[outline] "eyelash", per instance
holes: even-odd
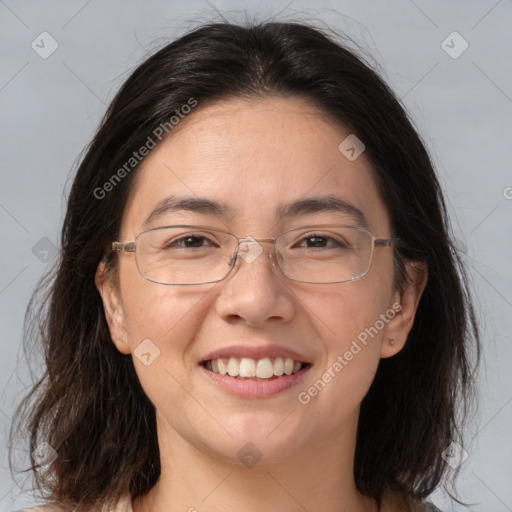
[[[339,247],[347,247],[347,244],[341,242],[331,237],[320,234],[309,234],[302,237],[298,242],[299,244],[303,242],[314,238],[318,238],[326,240],[328,242],[332,242],[334,246]],[[168,248],[175,244],[185,241],[188,239],[199,239],[212,241],[208,237],[201,235],[186,235],[174,240],[169,244],[167,244],[163,247]],[[204,244],[202,244],[198,247],[204,247]],[[313,247],[306,247],[309,248],[315,248]],[[189,248],[188,246],[184,248]]]

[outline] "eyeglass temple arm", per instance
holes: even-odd
[[[125,243],[121,242],[115,242],[112,242],[112,251],[121,252],[135,252],[135,242],[129,242]]]
[[[379,245],[384,247],[397,246],[400,240],[399,238],[392,238],[390,239],[375,239],[375,245]]]

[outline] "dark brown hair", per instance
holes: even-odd
[[[354,52],[326,32],[305,24],[272,22],[238,25],[222,23],[201,26],[159,50],[135,69],[114,98],[77,171],[69,197],[61,238],[60,257],[53,271],[40,282],[27,311],[25,342],[41,340],[46,369],[19,407],[10,440],[21,426],[29,433],[31,453],[41,441],[47,441],[59,454],[46,473],[32,466],[37,487],[49,498],[85,511],[97,505],[112,504],[128,490],[133,497],[147,493],[159,478],[160,466],[154,407],[142,390],[130,356],[121,355],[112,342],[94,277],[98,264],[106,254],[111,268],[115,268],[116,256],[109,252],[109,244],[118,234],[126,200],[137,172],[137,165],[101,199],[95,193],[147,140],[148,136],[193,97],[200,105],[221,98],[239,97],[295,96],[304,98],[363,141],[381,195],[390,212],[393,235],[406,242],[395,250],[396,284],[403,283],[406,261],[424,262],[428,269],[428,279],[407,344],[395,357],[381,360],[373,383],[361,406],[354,469],[358,490],[379,500],[389,490],[414,498],[425,498],[439,485],[448,469],[441,452],[453,441],[462,444],[461,431],[474,399],[475,370],[481,353],[478,330],[462,262],[454,246],[441,189],[427,151],[399,101],[378,74]],[[38,292],[47,291],[36,311]]]

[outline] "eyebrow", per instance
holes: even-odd
[[[324,212],[341,213],[352,218],[358,223],[360,227],[367,227],[368,223],[364,213],[358,208],[341,198],[334,196],[322,196],[318,197],[305,198],[298,200],[279,206],[276,211],[276,217],[280,220],[297,216]]]
[[[191,211],[196,213],[226,217],[231,218],[234,216],[234,211],[227,205],[207,198],[197,197],[186,197],[168,196],[160,201],[144,221],[142,226],[145,228],[168,213],[179,211]]]
[[[353,218],[360,227],[367,227],[368,223],[364,213],[358,208],[341,198],[334,196],[321,196],[304,198],[285,204],[280,204],[276,210],[276,219],[281,220],[317,213],[330,212],[343,214]],[[143,229],[147,228],[154,222],[169,213],[179,211],[190,211],[202,214],[218,216],[230,219],[234,217],[235,211],[226,204],[203,197],[180,197],[172,195],[161,200],[143,222]]]

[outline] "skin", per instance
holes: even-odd
[[[305,284],[286,279],[268,257],[272,244],[262,244],[266,251],[252,263],[241,261],[223,281],[211,285],[166,286],[149,282],[138,273],[133,253],[119,253],[119,287],[111,284],[101,263],[95,280],[103,300],[112,339],[119,351],[131,357],[144,390],[156,408],[162,472],[159,481],[147,495],[133,501],[133,512],[268,510],[283,512],[305,510],[377,512],[377,502],[358,493],[352,472],[360,404],[371,384],[380,359],[395,355],[405,344],[426,279],[425,269],[409,266],[410,283],[399,291],[393,285],[393,249],[377,247],[369,274],[359,280],[336,284]],[[378,239],[392,236],[387,209],[378,194],[366,154],[350,162],[337,148],[348,132],[300,98],[270,98],[255,100],[226,100],[197,107],[144,161],[124,212],[121,232],[125,241],[133,241],[142,228],[142,222],[160,200],[170,194],[202,196],[227,203],[237,214],[231,218],[185,211],[167,214],[153,225],[200,224],[227,229],[239,237],[270,238],[289,228],[310,224],[338,222],[356,225],[352,218],[336,213],[316,213],[277,223],[274,212],[278,204],[306,197],[336,195],[358,207],[366,216],[370,230]],[[200,371],[199,362],[212,350],[236,344],[259,346],[273,342],[307,355],[313,365],[304,382],[273,397],[251,400],[237,397],[217,388]],[[297,392],[307,390],[351,345],[352,341],[397,302],[402,308],[307,406],[297,401]],[[142,340],[149,338],[162,352],[150,366],[143,365],[133,353]],[[247,442],[252,442],[263,456],[252,468],[243,466],[236,454]]]

